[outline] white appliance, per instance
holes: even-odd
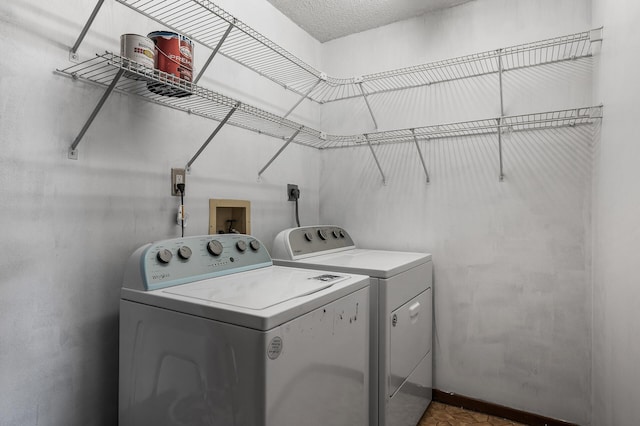
[[[246,235],[227,234],[173,239],[147,244],[134,252],[126,266],[120,306],[119,426],[214,426],[323,426],[368,425],[369,320],[368,303],[369,297],[368,276],[274,266],[268,253],[258,240]]]
[[[277,265],[318,269],[370,275],[371,346],[370,377],[371,425],[388,426],[415,426],[431,402],[432,390],[432,263],[430,254],[393,251],[358,249],[346,230],[336,226],[309,226],[284,230],[276,236],[273,249],[273,262]]]

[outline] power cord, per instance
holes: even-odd
[[[180,206],[181,218],[181,237],[184,237],[185,220],[184,203],[184,195],[185,185],[186,184],[182,183],[175,184],[179,193],[180,191],[181,202]]]
[[[298,188],[295,188],[291,189],[290,194],[295,200],[295,212],[297,227],[300,227],[299,211],[298,200],[300,196],[300,191]]]
[[[295,203],[295,211],[297,227],[300,227],[299,211],[298,204],[298,198],[296,198]]]

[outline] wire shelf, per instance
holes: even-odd
[[[116,0],[119,2],[173,30],[183,34],[213,50],[231,26],[231,30],[221,46],[219,53],[303,97],[315,102],[324,103],[361,96],[419,87],[449,81],[494,73],[498,72],[501,64],[504,71],[582,58],[591,56],[591,42],[601,41],[601,29],[592,30],[460,57],[357,77],[339,78],[328,76],[295,56],[208,0]]]
[[[394,143],[412,142],[416,139],[435,139],[478,135],[491,134],[497,134],[499,130],[503,133],[549,129],[553,128],[583,126],[592,124],[598,119],[602,118],[602,105],[562,110],[527,114],[444,124],[371,133],[363,135],[341,136],[329,136],[320,148],[339,148],[362,145],[368,142],[374,145]]]
[[[265,77],[293,92],[303,95],[321,79],[322,73],[270,40],[210,1],[206,0],[189,0],[185,1],[167,0],[116,0],[119,2],[177,32],[181,33],[211,49],[215,48],[231,24],[231,30],[221,47],[219,53]]]
[[[118,80],[115,87],[115,91],[140,97],[151,102],[217,121],[221,121],[232,109],[237,108],[227,123],[258,133],[286,140],[294,131],[301,130],[296,139],[298,143],[311,144],[320,140],[320,132],[263,110],[191,83],[187,81],[111,53],[107,52],[91,59],[57,71],[68,76],[107,87],[115,78],[119,70],[125,70],[125,77]],[[168,96],[164,94],[169,92],[174,96]]]
[[[298,130],[300,131],[292,142],[319,149],[336,148],[374,144],[414,142],[414,134],[417,139],[431,139],[497,133],[499,128],[503,132],[533,130],[592,124],[597,119],[602,118],[602,106],[596,106],[486,119],[355,135],[328,135],[322,132],[196,85],[114,54],[107,52],[91,59],[57,71],[66,76],[104,86],[109,86],[120,71],[124,71],[125,78],[118,79],[114,91],[139,97],[148,101],[220,122],[235,107],[234,112],[227,123],[254,132],[285,140]],[[175,96],[165,96],[170,92]]]

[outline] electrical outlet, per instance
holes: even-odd
[[[288,201],[295,201],[300,198],[300,192],[298,188],[298,185],[294,184],[289,184],[288,183],[287,188]]]
[[[182,194],[178,191],[177,184],[186,184],[186,176],[184,168],[171,168],[171,196],[179,196]]]

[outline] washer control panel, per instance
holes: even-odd
[[[251,236],[239,234],[220,234],[170,239],[151,243],[141,247],[132,254],[126,267],[123,287],[147,291],[158,289],[242,271],[250,270],[272,265],[271,257],[259,241]]]
[[[294,228],[287,230],[286,243],[290,249],[294,257],[304,255],[313,254],[317,254],[321,252],[331,251],[349,248],[355,248],[354,242],[348,233],[342,228],[335,226],[308,226],[304,227]]]

